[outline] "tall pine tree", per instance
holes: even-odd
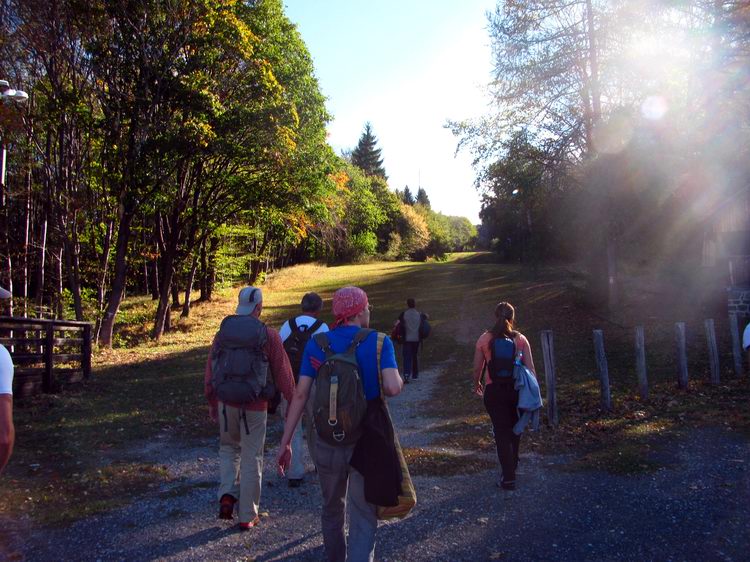
[[[416,203],[420,204],[427,208],[431,207],[430,203],[429,198],[423,187],[419,187],[417,192],[416,199]]]
[[[414,197],[408,185],[406,185],[402,194],[402,199],[405,204],[413,206],[416,202]]]
[[[377,176],[387,179],[383,165],[383,161],[381,157],[381,149],[376,147],[377,139],[372,132],[371,124],[367,121],[364,131],[359,139],[357,147],[352,151],[351,158],[353,164],[363,170],[366,175]]]

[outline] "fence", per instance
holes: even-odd
[[[543,357],[545,373],[548,423],[554,427],[558,425],[559,418],[553,331],[545,330],[541,335]],[[602,330],[593,330],[594,348],[600,388],[600,409],[606,412],[611,411],[612,405],[608,366],[604,343],[604,335]],[[642,400],[647,400],[649,395],[648,376],[646,360],[646,345],[643,326],[636,326],[635,331],[635,368],[640,396]],[[688,367],[685,323],[679,322],[674,325],[677,351],[676,382],[679,389],[686,389],[688,385]],[[717,385],[721,383],[719,357],[714,319],[706,319],[704,325],[707,343],[711,384]],[[743,376],[744,372],[738,316],[731,313],[729,325],[731,334],[733,366],[736,376]]]
[[[19,317],[0,317],[0,341],[10,352],[14,366],[14,395],[21,397],[29,396],[41,392],[56,392],[62,383],[77,382],[90,376],[91,368],[92,336],[92,324],[85,322],[23,318]]]

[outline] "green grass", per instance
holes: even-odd
[[[275,327],[297,312],[302,294],[315,289],[324,299],[324,319],[330,320],[330,300],[335,289],[353,283],[366,290],[373,305],[372,326],[388,333],[408,297],[416,297],[420,309],[430,313],[433,332],[421,351],[424,366],[440,367],[437,391],[422,415],[444,420],[435,433],[435,447],[469,452],[460,463],[453,454],[435,452],[434,448],[410,451],[414,475],[480,470],[494,445],[488,433],[489,423],[480,399],[472,394],[469,385],[475,339],[493,323],[494,304],[505,299],[517,306],[518,328],[529,337],[543,388],[544,382],[539,336],[542,329],[554,330],[561,427],[524,436],[524,449],[542,452],[581,451],[582,465],[619,472],[654,469],[644,451],[674,430],[704,424],[728,423],[734,430],[750,433],[750,385],[747,377],[739,380],[729,374],[728,330],[715,310],[725,383],[718,387],[708,386],[702,322],[706,312],[692,306],[687,294],[684,302],[662,306],[657,295],[651,303],[638,293],[638,306],[624,306],[622,312],[610,317],[586,305],[580,275],[560,267],[539,268],[535,275],[518,266],[498,264],[487,254],[453,255],[446,263],[373,263],[329,268],[318,265],[297,266],[269,276],[264,286],[263,320]],[[195,304],[190,318],[177,321],[175,328],[158,342],[148,340],[155,303],[146,297],[131,298],[122,306],[127,323],[117,327],[119,348],[96,351],[93,378],[58,395],[42,396],[20,403],[16,409],[17,445],[0,491],[0,510],[22,511],[44,522],[65,522],[143,493],[166,478],[157,464],[140,463],[129,468],[128,446],[145,442],[164,432],[189,438],[214,436],[215,427],[208,419],[203,392],[203,375],[208,347],[222,318],[234,310],[237,290],[219,291],[214,302]],[[593,328],[604,329],[613,395],[613,413],[600,413],[591,334]],[[691,384],[689,391],[677,391],[674,384],[673,322],[688,322]],[[634,325],[645,325],[651,397],[646,403],[637,398],[633,338]],[[106,485],[97,479],[98,471],[113,468]],[[71,508],[81,497],[92,497],[82,508]],[[269,448],[278,440],[278,432],[270,431]]]

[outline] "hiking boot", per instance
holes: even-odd
[[[303,482],[303,478],[294,478],[296,479],[289,478],[288,481],[288,487],[293,488],[297,488],[301,486]]]
[[[516,484],[515,480],[509,481],[500,480],[497,482],[497,486],[502,489],[508,491],[512,491],[516,489]]]
[[[412,376],[412,380],[416,380],[420,377],[418,376],[420,375],[416,374]]]
[[[235,498],[229,494],[224,494],[220,500],[220,506],[219,519],[228,520],[232,520],[233,516],[234,506],[236,502]]]
[[[250,522],[241,522],[239,523],[239,527],[240,531],[243,531],[248,530],[259,525],[260,521],[260,520],[259,516],[257,516]]]

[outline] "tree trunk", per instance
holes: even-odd
[[[106,279],[109,267],[109,261],[114,224],[111,218],[107,224],[107,228],[104,239],[102,252],[99,258],[99,274],[97,282],[97,304],[98,308],[97,321],[95,336],[96,341],[99,341],[102,322],[102,315],[104,308]]]
[[[116,246],[115,261],[115,266],[110,295],[107,304],[107,308],[102,323],[100,333],[100,341],[102,345],[111,348],[115,319],[124,295],[128,264],[127,257],[131,227],[133,217],[133,213],[123,213],[118,229]]]
[[[200,254],[200,293],[199,302],[204,302],[208,300],[207,293],[207,280],[208,270],[206,246],[205,240],[201,243]]]
[[[210,302],[212,299],[212,295],[216,280],[216,255],[220,241],[218,237],[211,237],[208,257],[208,264],[206,280],[206,301]]]
[[[190,271],[188,277],[185,290],[183,309],[180,316],[185,318],[189,317],[191,304],[191,294],[198,265],[199,257],[199,253],[196,253],[193,258]]]
[[[36,298],[37,314],[40,318],[43,317],[42,308],[44,300],[44,295],[46,255],[47,249],[46,250],[48,223],[46,209],[45,209],[41,227],[39,250],[39,256],[38,267],[36,277]]]
[[[177,275],[173,272],[171,288],[172,306],[174,308],[180,308],[181,306],[180,302],[179,289],[179,285],[177,281]]]
[[[149,269],[149,273],[151,277],[151,291],[152,300],[158,300],[160,292],[159,287],[159,259],[153,259],[151,265]]]

